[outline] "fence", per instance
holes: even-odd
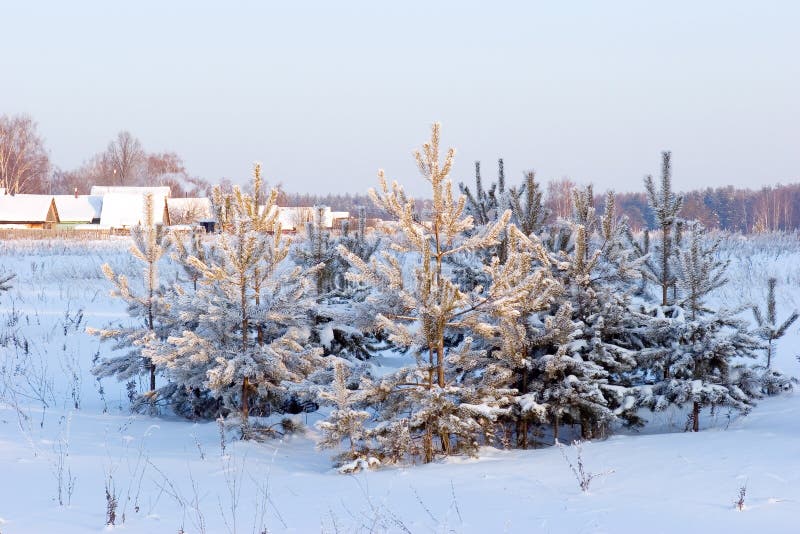
[[[117,230],[105,229],[74,229],[64,228],[42,229],[4,228],[0,228],[0,240],[99,240],[103,240],[108,239],[112,236],[126,236],[130,234],[130,231],[126,229]]]

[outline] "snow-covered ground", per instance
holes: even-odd
[[[314,450],[314,432],[266,443],[239,442],[230,433],[222,439],[217,422],[195,423],[176,418],[129,415],[125,387],[108,380],[99,385],[89,372],[94,357],[111,349],[83,332],[87,326],[100,327],[112,320],[126,320],[124,307],[107,296],[109,286],[99,270],[102,262],[110,262],[116,271],[138,276],[140,268],[128,257],[126,240],[91,243],[0,242],[3,269],[17,273],[13,288],[0,298],[0,534],[60,532],[73,533],[114,531],[144,533],[306,532],[790,532],[800,532],[800,397],[796,394],[763,400],[748,417],[730,419],[725,412],[703,415],[701,433],[683,433],[684,413],[657,414],[642,433],[623,433],[583,446],[582,459],[588,472],[605,473],[593,480],[588,493],[582,492],[563,454],[576,463],[573,447],[518,451],[482,450],[479,459],[459,458],[424,466],[397,467],[343,476],[331,468],[329,453]],[[731,307],[753,301],[763,305],[767,276],[778,276],[779,320],[800,304],[800,245],[796,237],[770,237],[743,242],[730,237],[723,253],[731,256],[730,283],[716,297]],[[794,326],[778,346],[776,366],[799,376],[800,327]],[[106,527],[106,489],[118,499],[116,527]],[[746,486],[744,511],[734,507],[740,488]],[[314,415],[296,417],[313,430]]]

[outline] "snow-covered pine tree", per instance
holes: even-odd
[[[138,325],[127,327],[110,325],[102,329],[87,328],[88,333],[100,336],[101,340],[113,340],[115,350],[124,350],[124,354],[101,359],[91,371],[98,378],[114,376],[119,380],[129,380],[142,374],[149,374],[149,390],[146,397],[154,407],[156,387],[156,365],[148,355],[148,351],[166,339],[170,326],[170,306],[165,297],[165,289],[159,279],[158,263],[168,250],[169,240],[163,226],[154,224],[153,194],[147,193],[144,198],[143,223],[131,227],[132,244],[130,253],[143,264],[143,289],[141,293],[131,288],[127,276],[117,275],[107,263],[102,266],[105,277],[115,285],[111,293],[113,297],[120,298],[127,304],[129,315],[137,321]]]
[[[594,206],[594,194],[593,185],[589,184],[584,187],[575,187],[571,190],[572,196],[572,223],[583,227],[588,235],[591,235],[595,229],[597,221],[596,214],[596,210]]]
[[[510,192],[505,189],[504,163],[502,157],[498,162],[498,180],[490,185],[488,190],[484,189],[480,169],[480,161],[475,161],[475,190],[474,194],[466,184],[459,182],[459,189],[462,195],[466,196],[465,214],[473,216],[475,226],[480,227],[495,222],[510,205],[508,196]],[[514,191],[517,196],[521,193]]]
[[[192,289],[196,291],[202,273],[192,265],[188,260],[189,257],[195,257],[204,263],[208,261],[208,257],[213,253],[204,242],[206,235],[205,229],[201,226],[195,225],[185,240],[178,236],[174,236],[173,241],[175,248],[173,258],[183,269],[186,276],[192,285]]]
[[[636,352],[642,345],[638,328],[638,317],[629,310],[631,280],[637,278],[640,261],[630,259],[631,251],[623,246],[624,224],[617,221],[614,194],[608,192],[603,218],[598,220],[593,205],[593,190],[588,187],[575,190],[573,196],[573,219],[571,223],[570,246],[558,247],[551,251],[554,274],[560,281],[564,289],[558,305],[551,308],[549,315],[539,314],[538,326],[531,335],[532,353],[535,357],[530,360],[530,391],[535,394],[525,400],[527,404],[546,414],[556,438],[561,423],[580,424],[583,437],[590,438],[603,433],[611,421],[620,418],[630,423],[637,423],[635,400],[637,395],[630,376],[636,369]],[[593,229],[600,234],[593,240]]]
[[[366,211],[364,207],[359,207],[355,231],[351,231],[348,220],[343,222],[342,231],[329,248],[335,253],[330,261],[331,277],[334,289],[318,300],[318,304],[313,311],[315,326],[315,341],[319,342],[328,352],[349,360],[368,360],[383,343],[379,332],[374,329],[374,310],[363,304],[370,292],[369,286],[346,280],[346,273],[351,265],[336,251],[341,245],[364,261],[368,261],[382,244],[381,238],[366,233]]]
[[[638,239],[630,228],[626,226],[625,231],[626,241],[632,252],[633,257],[641,260],[643,264],[639,285],[634,295],[643,297],[646,296],[648,282],[653,281],[652,274],[654,270],[652,263],[650,241],[650,233],[648,229],[643,229],[641,233],[641,240]]]
[[[695,321],[700,315],[713,312],[713,310],[705,306],[705,300],[711,292],[726,284],[728,280],[724,274],[730,262],[720,260],[718,256],[720,243],[719,239],[712,239],[709,245],[704,242],[705,229],[697,222],[690,225],[690,241],[687,247],[678,251],[679,263],[676,284],[682,296],[679,304],[690,313],[690,321]]]
[[[381,246],[383,242],[382,238],[373,234],[368,236],[367,231],[366,207],[362,206],[357,206],[357,224],[354,232],[350,229],[349,221],[343,221],[342,231],[336,243],[336,248],[341,245],[364,261],[368,261]],[[344,294],[359,293],[364,287],[346,280],[345,274],[350,264],[337,253],[335,260],[335,273],[336,285]]]
[[[520,198],[524,192],[525,184],[518,188],[512,188],[506,191],[503,159],[498,159],[498,178],[497,182],[492,182],[488,190],[484,189],[480,171],[480,161],[475,161],[475,195],[464,182],[459,183],[459,189],[466,198],[464,213],[473,217],[474,227],[472,231],[477,231],[486,226],[497,222],[498,218],[508,209],[512,210],[512,221],[515,217],[514,204],[516,200],[516,208],[521,209]],[[505,232],[500,233],[498,245],[478,251],[468,251],[448,256],[446,260],[463,290],[469,291],[478,286],[485,286],[490,282],[483,267],[489,264],[494,256],[498,255],[503,263],[507,249],[505,245]]]
[[[752,308],[755,320],[758,327],[756,331],[758,336],[766,342],[766,369],[770,369],[776,341],[785,335],[788,329],[800,316],[796,310],[791,313],[784,322],[779,325],[777,321],[775,290],[777,280],[773,276],[768,279],[768,292],[766,306],[766,315],[761,311],[760,307],[754,305]]]
[[[523,183],[518,189],[516,186],[509,188],[509,199],[512,211],[512,222],[518,226],[526,235],[531,235],[538,234],[543,227],[547,216],[547,211],[544,207],[542,200],[542,192],[532,170],[525,174],[525,178]],[[521,199],[524,194],[525,198],[525,203],[523,204]]]
[[[240,411],[243,438],[254,436],[249,421],[250,410],[255,407],[262,413],[282,404],[287,391],[286,382],[299,382],[322,365],[321,349],[309,345],[308,312],[315,303],[311,297],[313,271],[287,265],[284,261],[290,251],[277,222],[276,189],[267,196],[263,205],[259,202],[261,187],[260,165],[256,164],[254,171],[253,195],[249,195],[236,188],[232,196],[226,198],[217,190],[213,196],[229,207],[228,223],[217,237],[217,253],[206,261],[191,256],[188,260],[202,275],[197,292],[186,299],[180,312],[181,321],[194,327],[170,336],[164,346],[153,355],[154,361],[165,368],[174,382],[187,390],[207,391],[216,396],[225,411]]]
[[[366,457],[369,453],[368,432],[364,425],[365,421],[370,418],[370,413],[366,411],[357,409],[357,405],[364,400],[364,393],[371,385],[364,381],[359,389],[350,389],[347,382],[350,377],[350,371],[346,363],[338,359],[334,364],[334,371],[333,380],[329,387],[320,391],[318,397],[324,405],[329,405],[335,407],[326,419],[317,423],[317,428],[322,432],[322,438],[317,445],[320,449],[340,448],[343,440],[347,440],[347,451],[335,456],[334,459],[338,465]]]
[[[321,265],[321,267],[315,270],[315,284],[317,296],[321,298],[333,290],[335,286],[336,265],[337,253],[329,231],[324,227],[324,220],[325,206],[314,206],[312,220],[307,222],[305,227],[306,237],[292,252],[292,257],[297,264],[307,267],[311,267]]]
[[[676,280],[673,266],[677,245],[675,241],[680,238],[676,231],[679,213],[683,204],[683,198],[672,191],[671,174],[671,152],[665,150],[662,154],[662,170],[659,188],[657,189],[652,176],[648,175],[645,179],[645,184],[649,204],[655,215],[661,234],[660,242],[654,248],[656,260],[647,264],[651,267],[645,271],[662,289],[662,306],[668,306],[668,289],[674,285]]]
[[[483,269],[496,292],[513,292],[515,288],[527,285],[541,288],[513,306],[502,305],[489,307],[482,323],[473,329],[482,339],[473,341],[474,349],[470,352],[460,351],[449,359],[458,374],[457,382],[466,392],[470,386],[475,390],[464,396],[463,408],[482,409],[484,414],[494,414],[481,420],[486,443],[492,443],[495,438],[497,422],[506,426],[503,439],[516,429],[518,444],[526,449],[528,434],[527,424],[532,421],[541,422],[541,413],[525,409],[532,406],[528,389],[531,349],[529,320],[534,313],[550,308],[562,289],[547,274],[550,264],[547,252],[535,237],[530,238],[512,224],[507,230],[505,262],[500,262],[498,255]],[[511,423],[514,428],[509,429],[505,423]]]
[[[676,279],[680,297],[677,304],[658,308],[657,318],[662,317],[661,321],[655,321],[650,339],[656,339],[663,348],[659,351],[664,359],[652,374],[657,375],[661,370],[661,377],[650,387],[643,388],[645,403],[653,409],[662,409],[671,403],[680,406],[691,405],[691,426],[693,431],[699,431],[699,418],[701,409],[706,406],[725,406],[747,414],[753,402],[753,396],[743,380],[748,380],[749,373],[743,364],[737,361],[742,358],[755,358],[755,352],[764,346],[751,334],[746,323],[736,316],[740,310],[712,309],[705,303],[710,292],[727,282],[724,273],[726,264],[717,258],[719,240],[707,244],[704,237],[705,231],[697,222],[689,226],[689,238],[680,253]]]
[[[421,174],[431,184],[433,201],[428,221],[415,221],[413,201],[406,200],[401,186],[395,182],[389,187],[383,172],[379,171],[380,192],[369,191],[374,202],[397,218],[402,238],[378,258],[365,262],[342,247],[340,251],[355,269],[348,275],[351,280],[370,284],[376,291],[373,302],[393,311],[376,315],[377,322],[395,344],[410,348],[417,358],[417,365],[404,368],[386,377],[370,392],[370,400],[382,407],[379,439],[385,450],[393,449],[391,456],[409,452],[421,439],[424,462],[431,462],[438,450],[445,454],[474,451],[478,444],[478,435],[486,428],[481,424],[497,416],[497,407],[474,403],[475,386],[461,387],[455,379],[453,361],[464,361],[472,351],[470,334],[491,334],[494,328],[482,320],[492,309],[496,313],[512,313],[532,295],[547,290],[550,284],[543,284],[540,272],[533,272],[510,291],[501,284],[475,288],[471,291],[463,291],[445,267],[445,258],[463,251],[480,250],[495,246],[511,215],[508,210],[499,217],[497,222],[469,235],[473,227],[473,217],[464,215],[466,196],[454,197],[449,174],[455,153],[450,148],[442,164],[439,160],[440,125],[434,123],[431,138],[415,156]],[[409,253],[419,257],[420,263],[413,273],[405,273],[404,266]],[[448,348],[445,339],[451,332],[467,336],[458,347]],[[394,449],[399,443],[395,437],[408,434],[403,451]]]

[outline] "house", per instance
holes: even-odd
[[[330,228],[336,230],[341,230],[344,221],[349,221],[350,217],[350,212],[346,211],[330,211]]]
[[[118,229],[128,228],[144,222],[145,194],[117,193],[108,193],[103,196],[102,210],[100,221],[100,227]],[[153,221],[155,225],[162,224],[169,225],[169,216],[166,205],[166,198],[153,197]]]
[[[169,186],[149,187],[111,186],[93,186],[90,191],[90,196],[102,196],[102,209],[100,219],[100,226],[113,229],[128,228],[144,221],[144,200],[146,194],[153,194],[153,220],[155,224],[170,224],[167,200],[170,194]]]
[[[19,228],[50,229],[59,223],[59,214],[54,200],[51,195],[1,195],[0,200],[0,227],[7,228]]]
[[[341,220],[349,220],[349,212],[333,212],[328,206],[312,207],[296,207],[282,206],[277,208],[279,211],[277,221],[281,226],[283,232],[295,232],[304,231],[306,223],[315,221],[315,209],[321,209],[321,223],[323,228],[330,229],[339,229],[341,226]],[[263,205],[258,212],[263,214]]]
[[[214,221],[214,215],[210,198],[167,198],[167,209],[169,213],[169,221],[171,225],[183,225],[200,224],[204,225]]]
[[[71,226],[87,224],[100,224],[103,201],[103,197],[98,195],[55,195],[53,196],[60,220],[60,225],[67,225]]]

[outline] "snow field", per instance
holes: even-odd
[[[700,434],[682,433],[686,413],[667,412],[650,416],[651,423],[640,435],[622,434],[583,446],[583,461],[590,472],[614,472],[594,479],[584,495],[558,448],[506,451],[484,448],[478,459],[454,458],[429,465],[388,468],[345,476],[330,468],[329,451],[316,452],[313,424],[320,415],[295,416],[310,428],[306,435],[264,443],[238,442],[234,429],[227,432],[223,451],[217,423],[128,414],[125,386],[106,379],[99,385],[89,372],[94,356],[109,354],[109,346],[84,333],[86,325],[99,328],[112,320],[128,320],[123,305],[107,296],[109,285],[100,272],[102,262],[135,278],[142,268],[128,256],[128,239],[89,243],[9,242],[0,244],[0,257],[6,270],[18,273],[11,290],[0,297],[0,336],[13,336],[0,347],[0,530],[3,534],[53,532],[209,532],[504,532],[756,532],[796,532],[800,504],[800,403],[796,394],[762,400],[748,417],[729,420],[720,412],[714,421],[705,410]],[[730,284],[717,292],[718,303],[735,306],[753,302],[763,306],[767,276],[778,276],[778,318],[784,318],[800,301],[800,248],[794,236],[746,240],[727,239],[722,253],[731,255]],[[775,366],[798,377],[800,366],[795,359],[800,327],[794,326],[778,344]],[[118,498],[116,527],[106,527],[106,485]],[[733,505],[741,486],[746,486],[745,509],[739,513]],[[575,449],[566,447],[564,452],[575,462]]]

